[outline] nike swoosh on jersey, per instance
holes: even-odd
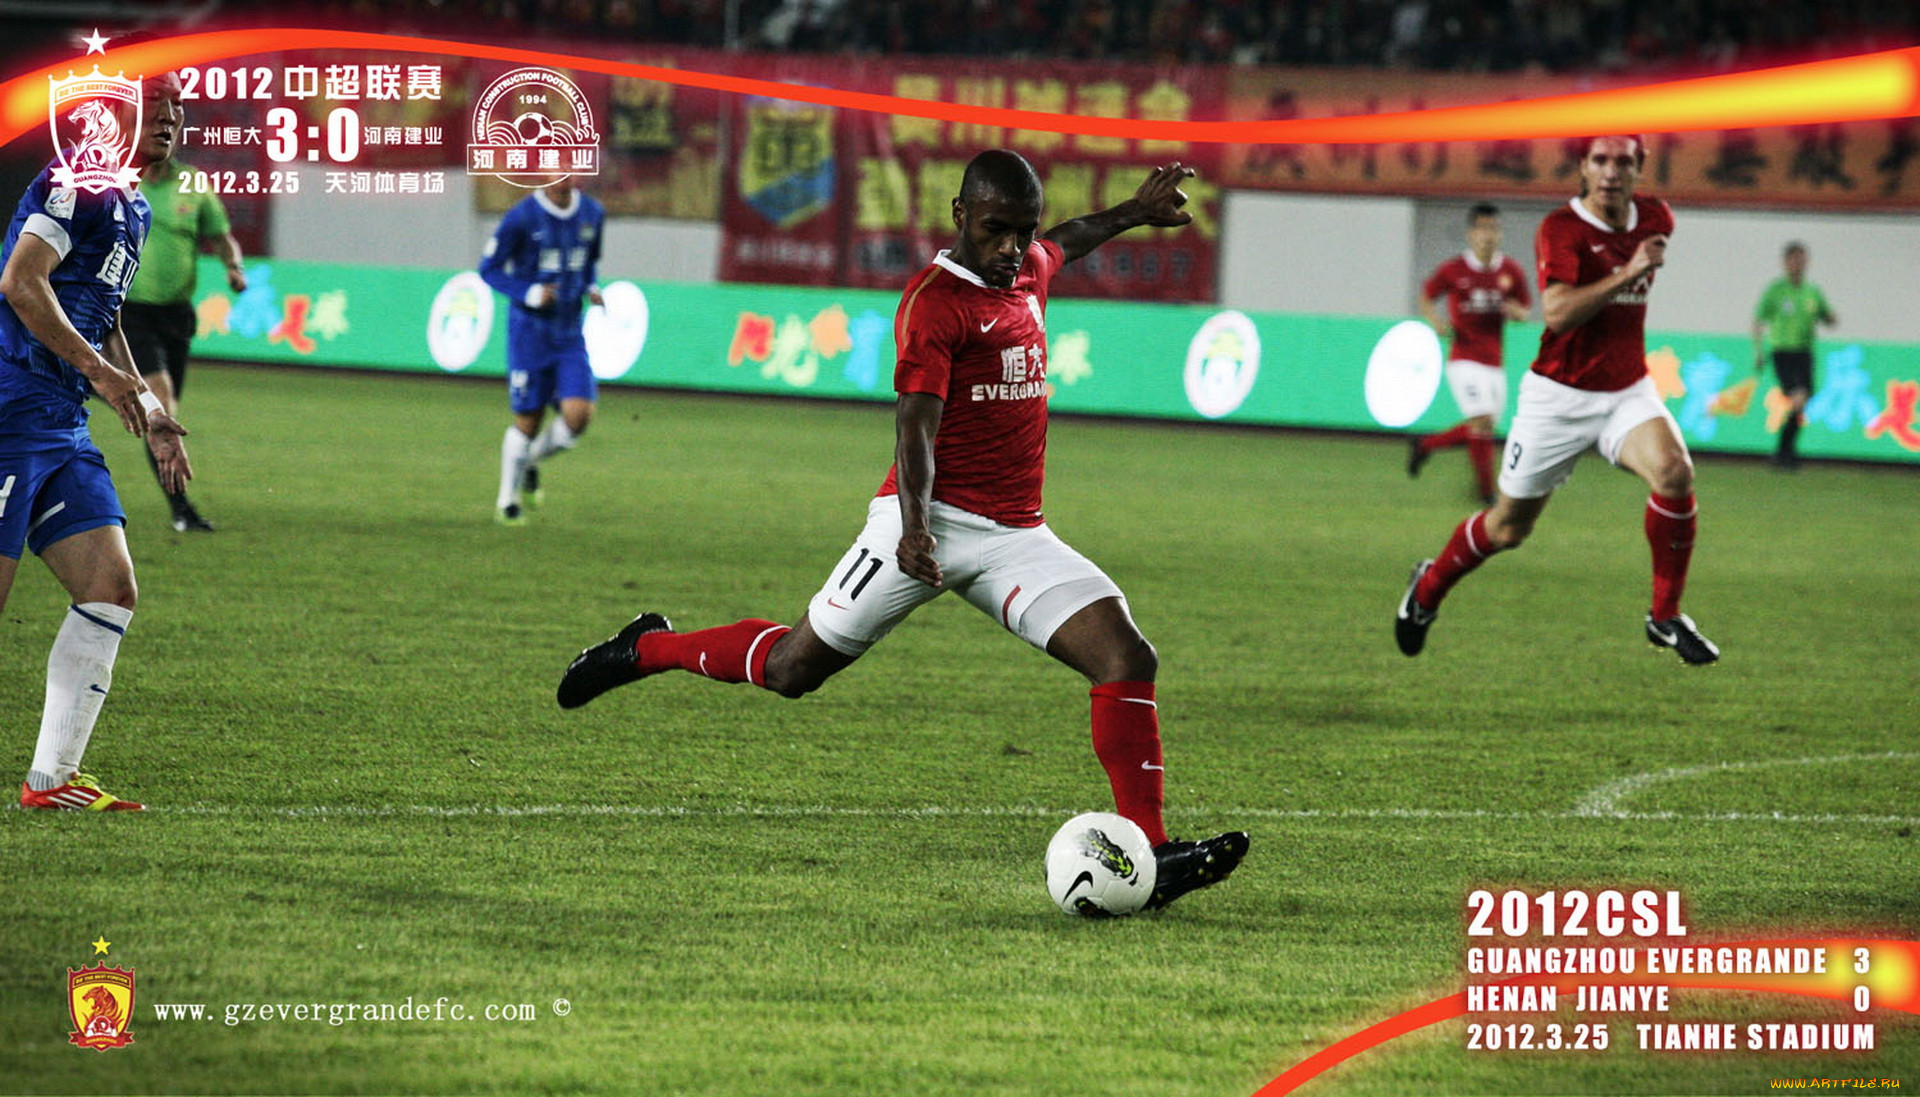
[[[1165,767],[1162,765],[1156,765],[1149,762],[1143,761],[1141,765],[1142,770],[1164,771]]]
[[[999,317],[994,320],[980,325],[980,333],[988,333],[993,327],[997,325]]]

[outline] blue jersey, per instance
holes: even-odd
[[[543,191],[536,191],[507,211],[488,243],[479,268],[482,278],[511,302],[509,328],[562,326],[578,331],[582,304],[590,287],[596,285],[605,215],[603,206],[595,199],[576,189],[571,207],[562,212]],[[525,304],[530,291],[538,285],[555,286],[554,300],[536,311]]]
[[[71,324],[88,343],[99,350],[114,327],[151,223],[151,209],[139,192],[112,188],[100,193],[53,185],[51,164],[31,184],[19,202],[0,250],[0,266],[10,259],[23,233],[30,233],[53,247],[62,257],[48,277],[53,293]],[[64,415],[74,426],[84,421],[83,402],[92,390],[82,374],[35,339],[4,297],[0,295],[0,424],[29,415],[36,430],[52,426],[45,413]]]

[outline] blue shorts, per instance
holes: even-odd
[[[596,400],[597,382],[590,368],[584,334],[579,325],[510,324],[507,359],[511,410],[516,414],[534,414],[569,399]]]
[[[125,516],[103,457],[83,425],[70,431],[0,434],[0,555],[17,561],[26,547],[37,555],[64,538],[107,525],[125,525]]]

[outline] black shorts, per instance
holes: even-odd
[[[140,374],[149,375],[164,371],[170,378],[176,400],[182,393],[191,340],[196,331],[197,317],[191,304],[157,305],[128,302],[122,306],[121,316],[124,333],[134,362]]]
[[[1811,351],[1774,350],[1773,363],[1779,388],[1786,393],[1800,391],[1813,392],[1813,357]]]

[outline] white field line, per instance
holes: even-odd
[[[1681,819],[1679,815],[1623,812],[1619,807],[1621,801],[1656,785],[1681,780],[1780,767],[1813,767],[1871,762],[1899,762],[1920,759],[1920,753],[1888,751],[1883,753],[1719,763],[1707,765],[1673,768],[1628,776],[1601,786],[1581,798],[1572,809],[1572,815],[1590,817],[1635,818],[1661,817]],[[1844,817],[1885,822],[1908,822],[1894,817]],[[1718,816],[1686,816],[1685,818],[1718,818]]]
[[[862,818],[885,819],[997,818],[1064,819],[1077,813],[1072,809],[1038,806],[961,807],[939,806],[869,808],[822,805],[735,805],[713,806],[581,804],[438,806],[417,804],[385,806],[272,806],[193,805],[149,807],[154,814],[209,817],[358,818],[707,818]],[[1259,807],[1168,808],[1167,815],[1182,817],[1203,816],[1228,823],[1241,818],[1320,820],[1473,821],[1547,821],[1601,818],[1626,821],[1754,823],[1825,825],[1920,826],[1920,816],[1860,814],[1798,814],[1772,812],[1676,813],[1672,812],[1572,811],[1509,812],[1478,810],[1394,809],[1283,809]]]

